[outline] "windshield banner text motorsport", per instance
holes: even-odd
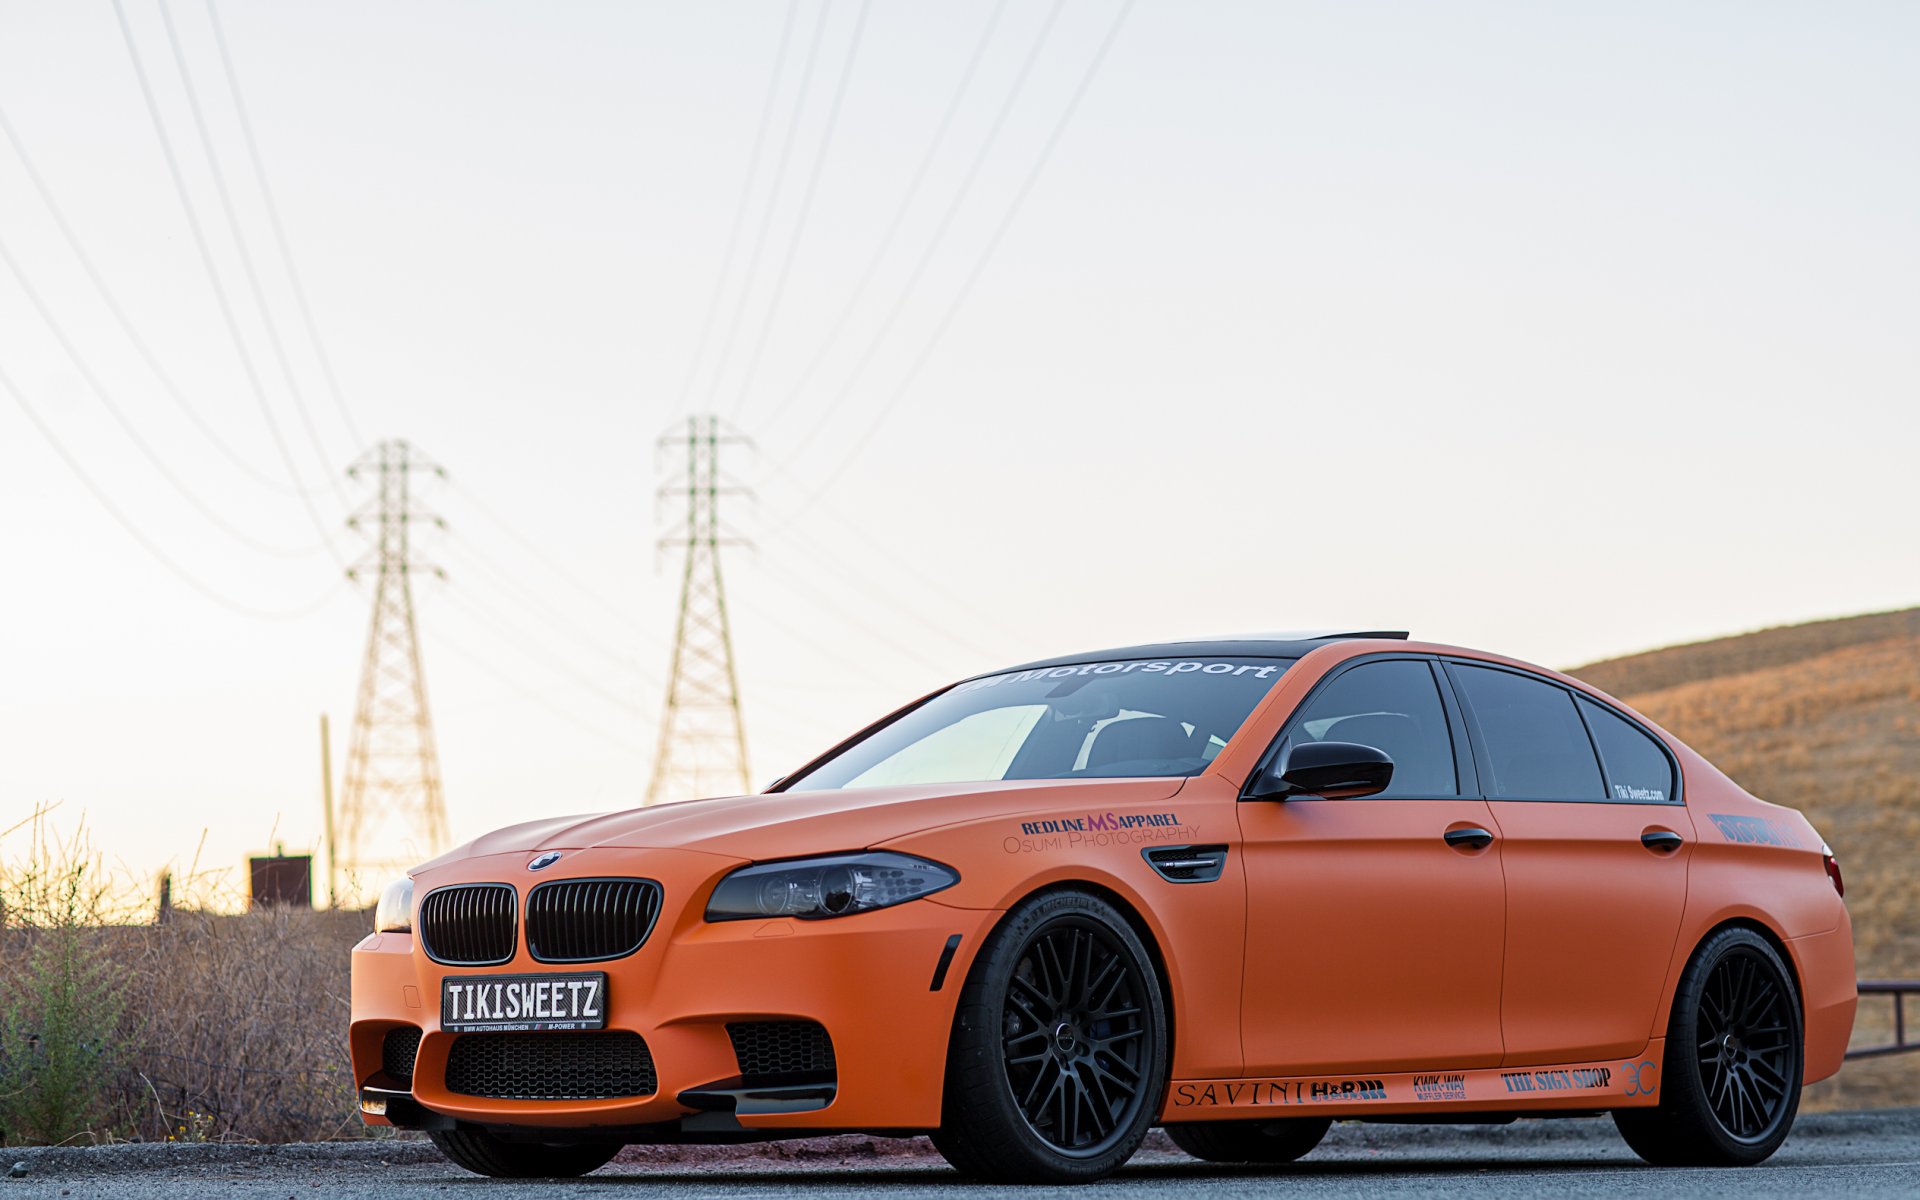
[[[1124,662],[1107,662],[1034,669],[974,680],[956,687],[955,693],[964,693],[1005,684],[1044,679],[1062,679],[1078,676],[1122,674],[1128,673],[1177,675],[1191,673],[1225,676],[1249,675],[1258,679],[1267,679],[1283,669],[1284,663],[1271,663],[1267,665],[1213,660],[1137,660]]]

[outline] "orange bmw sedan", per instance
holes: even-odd
[[[391,884],[353,957],[351,1059],[365,1121],[426,1131],[454,1162],[488,1176],[568,1176],[595,1170],[627,1143],[761,1140],[836,1132],[925,1133],[961,1172],[1001,1181],[1092,1181],[1125,1164],[1153,1125],[1208,1161],[1283,1163],[1310,1152],[1335,1118],[1406,1123],[1610,1112],[1630,1147],[1653,1164],[1735,1165],[1761,1162],[1787,1138],[1802,1087],[1839,1069],[1856,1003],[1850,923],[1837,861],[1801,814],[1759,800],[1634,711],[1572,678],[1499,656],[1382,633],[1271,636],[1136,646],[1033,663],[955,683],[865,728],[759,794],[533,821],[484,836]]]

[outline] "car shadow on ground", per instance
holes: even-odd
[[[1575,1157],[1492,1160],[1436,1157],[1271,1165],[1251,1164],[1165,1163],[1132,1164],[1110,1176],[1108,1182],[1142,1182],[1223,1179],[1360,1179],[1395,1176],[1434,1175],[1472,1177],[1589,1171],[1656,1170],[1635,1159],[1600,1159]],[[605,1169],[566,1183],[605,1187],[643,1185],[699,1185],[735,1188],[760,1186],[796,1190],[857,1187],[864,1191],[890,1188],[916,1192],[946,1189],[978,1191],[983,1183],[935,1166],[905,1165],[893,1168],[819,1168],[744,1170],[700,1170],[677,1166],[637,1170],[623,1164],[620,1169]],[[485,1187],[507,1182],[469,1176],[435,1182]]]

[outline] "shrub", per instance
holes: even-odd
[[[81,834],[64,845],[46,836],[43,825],[35,821],[32,852],[22,868],[0,868],[0,1024],[0,1140],[58,1143],[95,1131],[113,1109],[116,1078],[128,1050],[122,1029],[127,980],[99,951],[108,902],[97,863],[87,859]]]

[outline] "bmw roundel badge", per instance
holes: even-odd
[[[557,851],[549,851],[536,856],[528,865],[528,871],[539,871],[555,863],[562,857],[562,853]]]

